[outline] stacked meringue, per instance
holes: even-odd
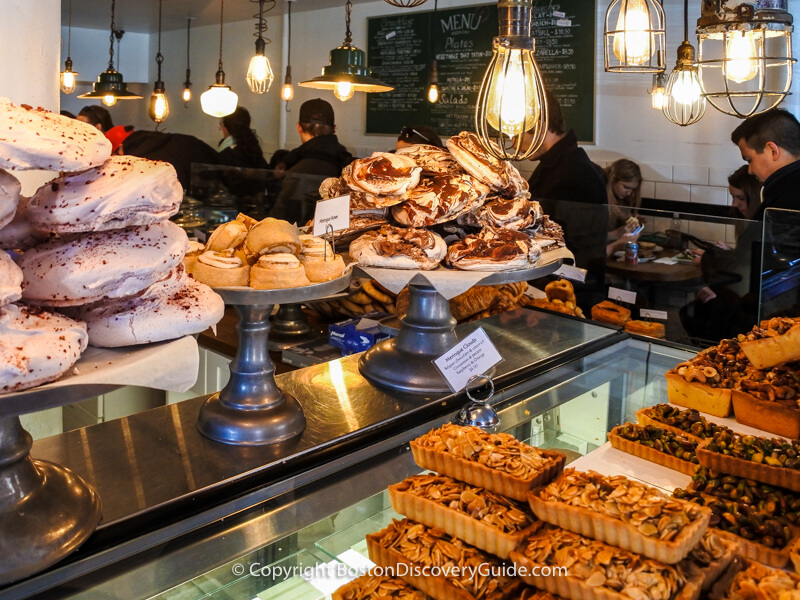
[[[172,165],[133,157],[111,157],[111,144],[98,129],[76,120],[0,99],[0,166],[12,170],[37,169],[63,171],[59,177],[41,187],[30,200],[20,199],[20,185],[12,175],[0,169],[0,378],[0,393],[29,388],[58,378],[71,367],[88,344],[107,347],[154,342],[200,332],[221,319],[225,304],[211,289],[186,277],[181,260],[188,249],[188,238],[181,228],[167,220],[178,210],[183,193]],[[6,250],[24,251],[15,263]],[[67,315],[47,312],[56,308]]]
[[[410,231],[445,224],[457,225],[462,237],[446,253],[436,252],[435,256],[447,257],[447,263],[456,269],[493,271],[522,269],[534,266],[542,252],[564,246],[563,231],[542,212],[539,202],[531,201],[527,182],[511,163],[497,159],[485,151],[475,133],[463,132],[447,140],[447,149],[426,145],[416,145],[400,149],[395,153],[376,153],[369,158],[357,160],[343,170],[341,177],[325,179],[319,190],[323,199],[349,194],[351,198],[351,217],[370,212],[390,210],[392,220]],[[351,244],[351,255],[365,266],[380,266],[396,268],[434,268],[429,251],[423,265],[417,260],[392,260],[392,254],[403,254],[403,247],[392,241],[404,236],[394,228],[384,228],[379,232],[372,232],[357,243]],[[470,235],[461,228],[472,228]]]

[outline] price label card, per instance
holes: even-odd
[[[636,292],[621,289],[610,286],[608,292],[608,299],[624,302],[631,304],[635,304],[637,295],[636,296]]]
[[[328,225],[333,226],[333,231],[337,231],[349,228],[350,212],[350,196],[347,195],[327,200],[322,200],[316,203],[314,217],[313,236],[324,236]]]
[[[570,280],[582,283],[585,281],[587,270],[569,265],[562,265],[554,274]]]
[[[524,293],[527,296],[534,299],[539,298],[548,298],[545,292],[535,287],[528,284],[528,286]]]
[[[434,363],[443,375],[453,392],[457,392],[465,388],[471,376],[482,374],[501,361],[502,357],[483,329],[478,327],[474,332],[436,359]]]
[[[665,311],[656,310],[648,309],[640,309],[640,318],[646,318],[664,320],[668,320],[668,313]]]

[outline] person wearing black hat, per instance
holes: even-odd
[[[341,176],[342,169],[353,161],[355,157],[339,142],[335,132],[335,120],[333,108],[327,101],[317,98],[303,103],[300,108],[297,130],[302,142],[301,146],[290,151],[283,159],[287,168],[280,194],[270,212],[270,216],[303,225],[313,217],[315,204],[319,198],[319,186],[325,178]]]

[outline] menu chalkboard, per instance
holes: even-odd
[[[368,94],[366,133],[371,134],[398,134],[405,125],[429,124],[443,137],[453,135],[463,130],[475,130],[474,113],[480,86],[492,53],[492,39],[498,35],[498,13],[496,3],[430,12],[399,13],[368,19],[368,51],[369,65],[375,76],[395,87],[392,92]],[[568,127],[575,129],[580,141],[594,141],[594,74],[595,0],[534,0],[533,23],[537,57],[545,83],[562,102]],[[428,71],[434,55],[438,63],[440,99],[436,105],[427,102]]]

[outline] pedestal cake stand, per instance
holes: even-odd
[[[396,338],[381,341],[366,352],[359,361],[359,372],[373,384],[390,390],[416,394],[443,394],[451,391],[446,381],[432,361],[458,342],[455,332],[456,322],[451,313],[448,302],[426,278],[426,273],[435,278],[435,272],[421,271],[411,279],[408,285],[410,296],[408,309]],[[544,265],[522,270],[491,272],[478,285],[491,285],[520,282],[539,278],[553,273],[564,263],[562,258]],[[380,281],[380,272],[392,270],[370,268],[370,274]]]
[[[268,353],[270,324],[269,317],[275,304],[296,304],[324,297],[342,290],[350,284],[352,271],[333,281],[296,288],[269,290],[256,290],[248,288],[215,288],[227,304],[234,305],[239,315],[237,352],[230,366],[231,379],[222,390],[208,399],[201,408],[197,425],[202,435],[219,442],[240,445],[259,445],[276,443],[290,439],[302,432],[305,427],[305,418],[301,407],[294,397],[283,393],[276,384],[274,376],[274,365]]]

